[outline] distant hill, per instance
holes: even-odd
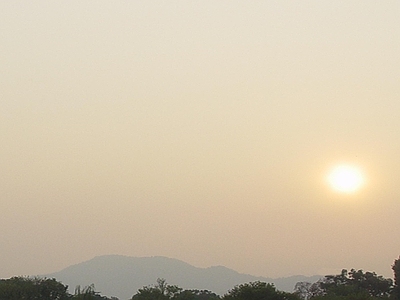
[[[165,278],[168,284],[175,285],[185,289],[207,289],[220,295],[224,294],[238,284],[254,281],[260,281],[274,283],[279,290],[292,292],[295,284],[300,281],[316,282],[321,276],[314,276],[310,277],[302,276],[296,276],[274,279],[243,274],[237,272],[222,266],[215,266],[207,268],[198,268],[179,260],[165,257],[131,257],[116,255],[106,255],[97,257],[85,262],[80,263],[66,268],[56,273],[48,274],[43,276],[54,278],[69,286],[71,293],[77,285],[85,286],[94,284],[97,291],[104,295],[117,297],[121,300],[126,300],[131,298],[137,291],[140,288],[147,285],[152,285],[156,283],[157,278]]]

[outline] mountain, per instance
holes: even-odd
[[[175,285],[185,289],[206,289],[221,295],[225,294],[228,290],[233,288],[237,284],[254,281],[260,281],[274,283],[278,290],[287,291],[292,292],[296,282],[303,281],[315,282],[321,276],[314,276],[310,277],[302,276],[296,276],[274,279],[243,274],[237,272],[222,266],[215,266],[207,268],[198,268],[179,260],[165,257],[130,257],[118,255],[105,255],[96,257],[88,261],[73,265],[55,273],[42,275],[50,278],[54,278],[69,286],[72,293],[77,285],[86,286],[94,284],[97,291],[104,295],[111,296],[115,296],[122,300],[130,299],[136,293],[139,288],[156,283],[157,278],[165,278],[168,284]]]

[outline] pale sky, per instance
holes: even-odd
[[[0,1],[0,214],[0,277],[49,273],[103,254],[119,254],[133,256],[165,256],[179,259],[199,267],[222,265],[243,273],[272,277],[334,273],[343,268],[369,270],[388,277],[392,275],[391,265],[400,253],[400,0],[214,1],[80,1]],[[334,191],[326,181],[330,169],[341,164],[356,166],[364,176],[365,183],[359,191],[349,194]]]

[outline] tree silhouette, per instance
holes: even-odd
[[[276,290],[275,286],[273,284],[257,281],[234,286],[235,287],[222,297],[223,300],[296,300],[300,299],[297,295]]]
[[[394,273],[394,284],[393,291],[392,295],[394,299],[399,300],[400,300],[400,255],[399,258],[395,260],[393,266],[392,264],[392,269]]]

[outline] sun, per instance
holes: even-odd
[[[341,165],[336,167],[330,172],[328,177],[328,181],[331,187],[335,190],[339,192],[346,193],[353,193],[359,190],[362,186],[364,182],[364,177],[359,168],[353,166],[347,165]]]

